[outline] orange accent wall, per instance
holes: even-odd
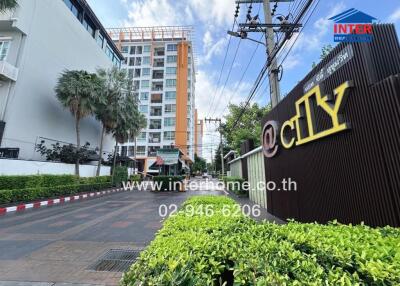
[[[194,137],[195,141],[194,139],[194,149],[196,154],[199,155],[198,150],[198,113],[197,109],[195,109],[194,118],[194,132],[195,132]]]
[[[177,44],[177,70],[176,93],[176,114],[175,143],[177,147],[181,149],[184,154],[187,154],[187,109],[188,95],[187,91],[188,87],[188,43],[183,41]]]

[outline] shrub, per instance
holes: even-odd
[[[77,176],[71,175],[26,175],[24,176],[0,176],[0,190],[8,190],[29,188],[42,187],[52,187],[60,185],[65,185],[76,184],[78,180]]]
[[[155,187],[156,187],[156,191],[179,191],[180,189],[181,183],[184,179],[184,176],[157,176],[153,178],[153,181],[156,182]]]
[[[239,207],[228,197],[192,197],[184,203],[177,214],[167,219],[163,227],[149,246],[121,280],[121,285],[400,285],[400,256],[398,251],[400,244],[400,230],[388,227],[374,229],[363,225],[351,226],[332,223],[328,225],[308,224],[290,222],[286,225],[278,225],[266,222],[259,223],[234,211]],[[213,210],[211,214],[205,210],[207,206]]]
[[[225,188],[229,191],[233,192],[238,195],[248,195],[248,189],[247,191],[244,187],[244,183],[246,182],[243,178],[237,177],[222,177],[222,179],[225,185]]]
[[[114,178],[114,186],[120,187],[122,184],[122,182],[126,182],[128,179],[128,168],[123,166],[117,166],[115,167]]]
[[[13,185],[14,187],[19,186],[22,188],[15,189],[0,190],[0,204],[6,204],[24,202],[28,202],[40,199],[44,199],[53,197],[71,195],[82,192],[95,191],[111,187],[111,177],[107,176],[84,178],[78,178],[74,176],[66,175],[56,176],[58,175],[38,175],[36,176],[3,176],[7,178],[0,181],[5,182],[18,182]],[[11,181],[9,177],[13,177]],[[20,181],[24,182],[22,185]]]
[[[134,174],[133,176],[132,174],[129,178],[130,181],[135,182],[139,182],[141,181],[141,177],[140,174]]]

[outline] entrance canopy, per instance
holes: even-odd
[[[157,150],[157,157],[162,163],[162,165],[171,165],[178,164],[179,158],[179,150],[177,149],[161,149]]]

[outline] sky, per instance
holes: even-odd
[[[245,101],[255,80],[266,60],[266,54],[265,47],[249,40],[242,40],[232,37],[229,42],[228,30],[232,29],[236,4],[234,0],[87,0],[98,17],[106,28],[127,27],[186,25],[194,26],[195,38],[194,44],[197,61],[196,70],[196,107],[199,112],[199,119],[206,117],[221,118],[227,113],[228,103],[239,103]],[[282,96],[286,95],[310,70],[313,62],[318,63],[322,47],[329,44],[334,46],[333,37],[333,22],[327,19],[350,8],[354,8],[375,17],[382,23],[395,23],[398,35],[400,30],[400,0],[338,0],[319,0],[315,9],[310,9],[301,32],[293,36],[288,46],[292,46],[292,50],[284,49],[278,60],[278,64],[282,64],[283,70],[280,86]],[[214,124],[206,124],[203,142],[203,157],[210,161],[211,157],[211,150],[215,151],[219,142],[219,135]],[[270,102],[268,82],[266,79],[252,101],[264,106]],[[278,3],[275,14],[288,15],[290,11],[294,11],[301,0],[296,0],[292,3]],[[253,4],[252,11],[253,16],[259,14],[262,22],[263,18],[263,10],[260,4]],[[242,23],[248,8],[246,4],[242,4],[237,22]],[[251,33],[248,38],[260,40],[263,35],[256,33]],[[224,59],[226,64],[222,70]],[[271,8],[275,5],[272,1]]]

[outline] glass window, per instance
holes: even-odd
[[[130,54],[135,54],[136,46],[131,46],[130,49]]]
[[[102,48],[104,47],[104,36],[100,33],[98,33],[98,36],[97,41],[98,45]]]
[[[165,113],[172,113],[176,112],[176,105],[174,104],[165,104]]]
[[[176,87],[176,80],[174,79],[166,79],[166,87]]]
[[[149,45],[145,45],[143,48],[143,52],[145,53],[149,53],[151,50],[151,46]]]
[[[167,47],[167,51],[177,51],[177,45],[175,44],[168,44]]]
[[[148,56],[144,56],[143,59],[142,63],[145,65],[149,65],[150,63],[150,57]]]
[[[143,51],[142,46],[137,46],[136,49],[136,54],[140,54],[138,55],[142,54],[142,49]]]
[[[150,74],[150,68],[143,68],[142,71],[142,75],[145,76],[149,76]]]
[[[168,100],[175,100],[176,98],[176,92],[174,91],[169,91],[165,92],[165,99]]]
[[[10,41],[0,41],[0,61],[2,61],[6,59],[8,52],[10,44]]]
[[[171,56],[167,56],[167,63],[176,63],[177,59],[177,56],[175,55],[169,55]]]
[[[146,139],[146,132],[140,132],[137,138],[138,141],[145,141]]]
[[[140,57],[136,57],[135,60],[135,64],[136,66],[140,66],[142,61],[142,58]]]
[[[161,129],[161,124],[162,126],[161,121],[163,120],[159,119],[152,119],[150,120],[149,129]]]
[[[113,56],[113,52],[110,46],[107,44],[106,50],[106,54],[112,61]]]
[[[149,93],[147,92],[141,92],[140,95],[140,100],[144,100],[142,101],[147,100],[148,100],[149,96]]]
[[[141,87],[144,88],[149,88],[150,84],[150,81],[148,80],[142,80],[141,83]]]
[[[129,53],[129,46],[121,46],[121,52],[124,53]]]
[[[175,140],[175,132],[173,131],[165,131],[164,134],[164,140]]]
[[[147,113],[148,111],[148,105],[140,105],[139,107],[139,111],[142,113]]]
[[[164,127],[171,127],[175,126],[176,120],[174,117],[170,117],[168,118],[164,118]]]
[[[176,69],[177,71],[176,67],[167,67],[166,70],[166,74],[171,74],[175,75],[176,73]]]

